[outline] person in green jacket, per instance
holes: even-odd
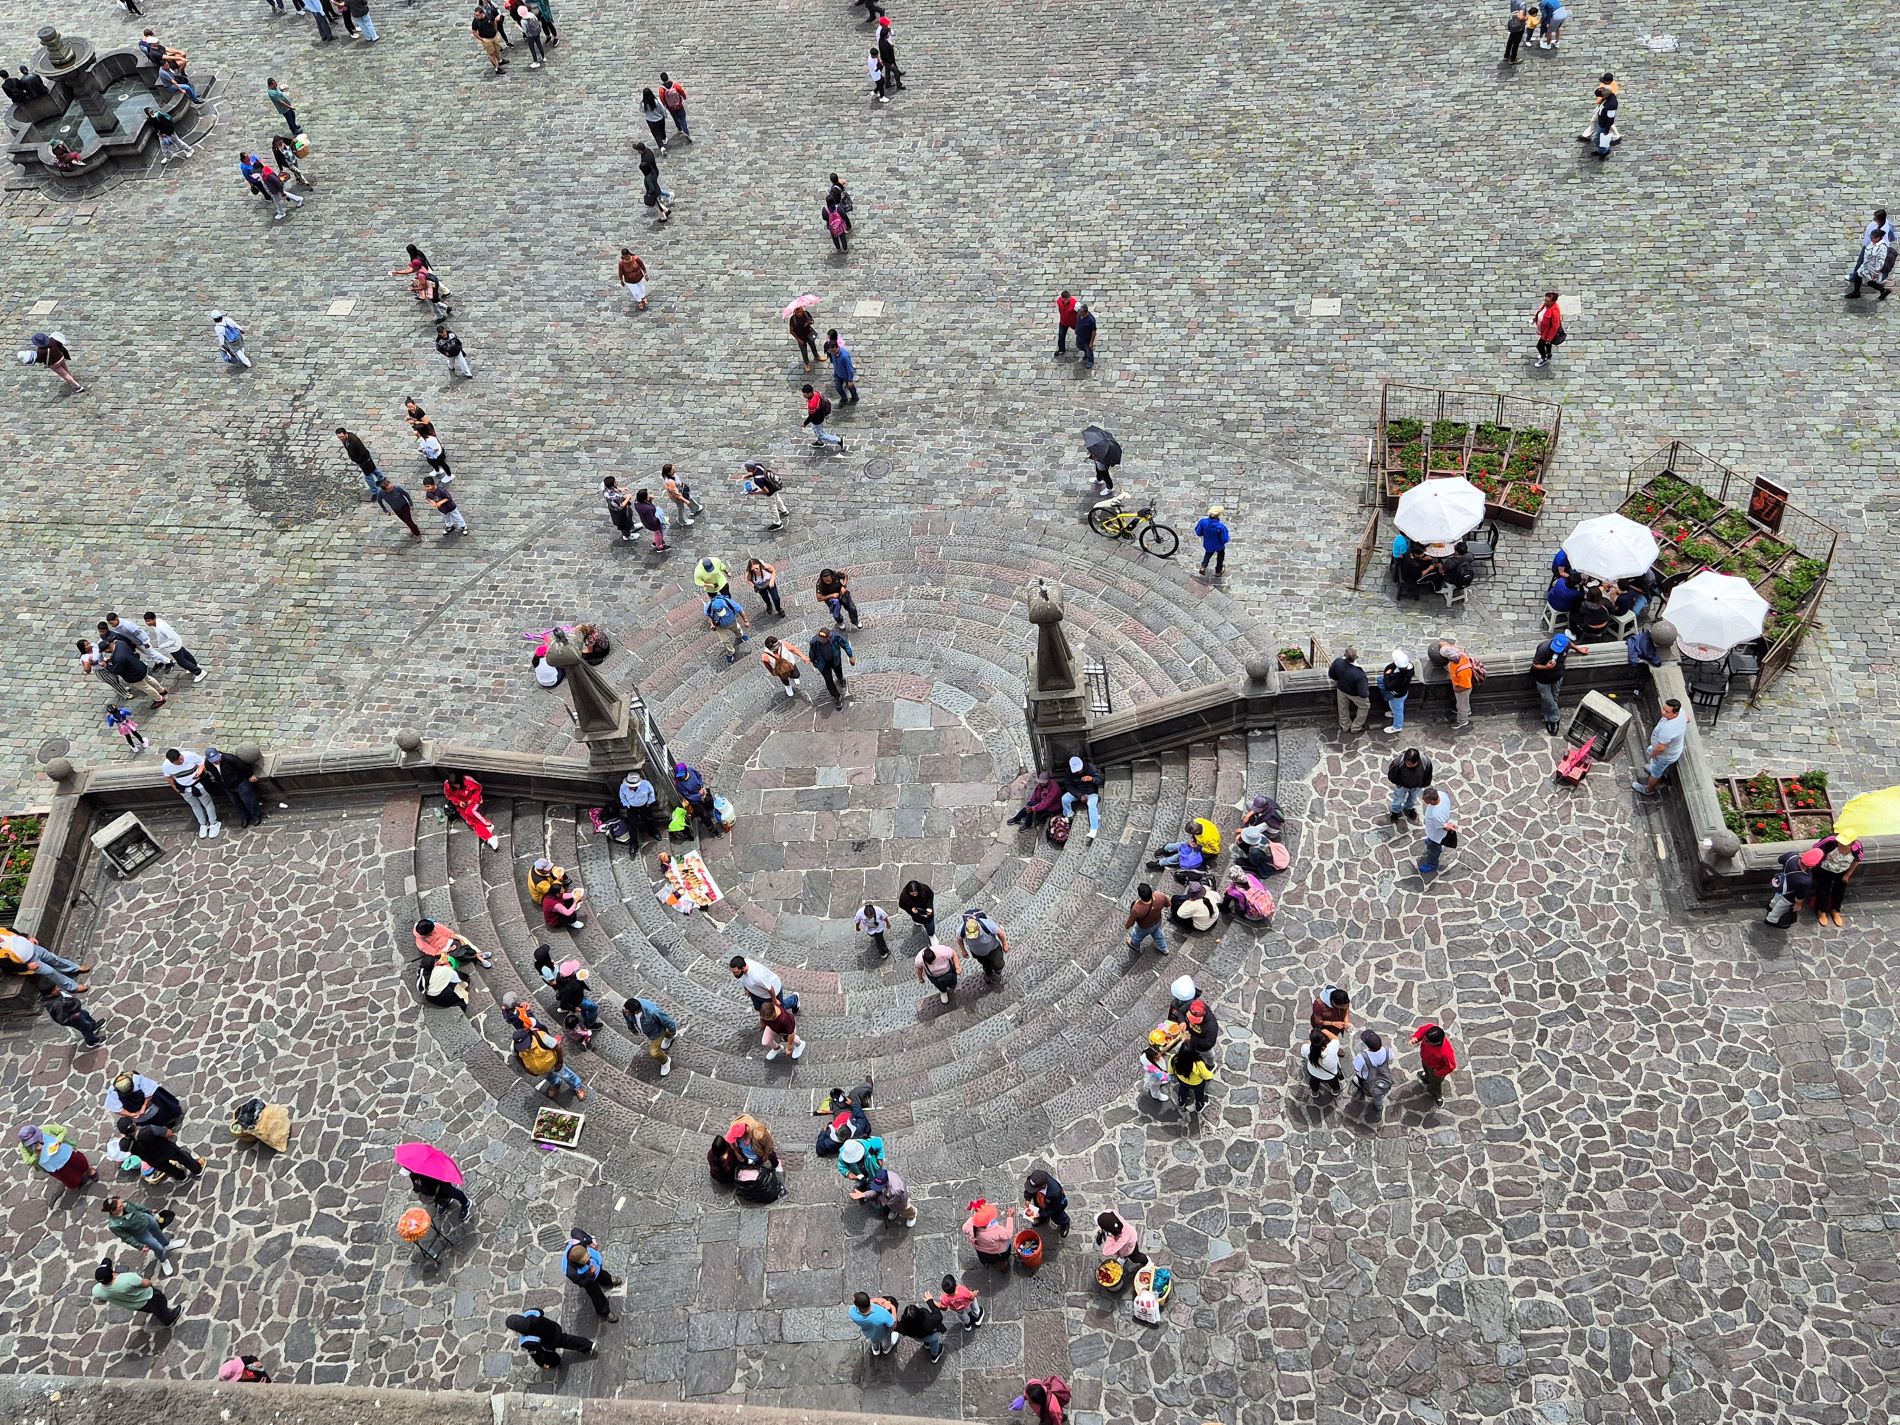
[[[109,1196],[102,1204],[109,1228],[115,1236],[130,1246],[152,1252],[165,1276],[175,1275],[176,1268],[170,1257],[171,1241],[163,1231],[173,1217],[170,1212],[157,1212],[142,1204],[131,1202],[121,1196]]]
[[[178,1321],[183,1313],[171,1307],[162,1291],[149,1279],[136,1272],[115,1272],[111,1257],[107,1255],[95,1270],[92,1299],[96,1304],[120,1306],[133,1312],[153,1315],[161,1326],[169,1327]]]

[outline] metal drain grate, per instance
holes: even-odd
[[[890,459],[879,457],[865,461],[864,472],[867,476],[878,478],[889,476],[894,470],[894,464]]]
[[[42,743],[37,752],[37,760],[42,764],[50,762],[53,758],[66,755],[70,749],[70,742],[64,737],[51,737]]]

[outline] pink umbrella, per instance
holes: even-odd
[[[455,1186],[462,1185],[463,1175],[453,1159],[441,1150],[425,1143],[412,1142],[397,1145],[394,1151],[394,1159],[400,1168]]]
[[[817,294],[808,293],[795,298],[786,306],[780,312],[781,317],[789,319],[794,312],[802,308],[815,308],[821,300]]]

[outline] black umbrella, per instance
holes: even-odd
[[[1087,452],[1092,460],[1103,467],[1111,467],[1121,463],[1122,451],[1117,439],[1110,433],[1097,426],[1092,425],[1083,430],[1082,435]]]

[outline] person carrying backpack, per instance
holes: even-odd
[[[841,253],[848,251],[849,230],[848,223],[842,210],[827,203],[821,212],[835,249]]]
[[[718,633],[724,646],[726,666],[735,661],[740,644],[749,640],[749,622],[741,606],[727,592],[719,592],[710,598],[704,610],[708,625]]]
[[[932,1365],[940,1362],[943,1355],[942,1333],[945,1319],[942,1310],[926,1298],[926,1301],[905,1306],[898,1317],[895,1327],[896,1334],[918,1340],[928,1354]]]
[[[1368,1107],[1373,1111],[1381,1110],[1393,1084],[1392,1074],[1395,1060],[1392,1049],[1384,1044],[1382,1038],[1375,1030],[1367,1029],[1359,1034],[1360,1048],[1352,1060],[1356,1096],[1368,1101]]]
[[[776,518],[766,529],[775,530],[783,527],[789,512],[782,495],[783,485],[781,478],[760,462],[746,462],[741,478],[745,493],[764,499]]]
[[[823,423],[832,413],[832,402],[808,382],[801,386],[801,393],[806,399],[806,416],[802,424],[811,428],[814,448],[832,447],[842,454],[845,450],[844,438],[825,431]]]
[[[513,1033],[512,1042],[514,1056],[522,1069],[531,1076],[541,1079],[543,1090],[549,1098],[556,1098],[563,1087],[573,1089],[577,1101],[585,1101],[587,1092],[580,1074],[566,1065],[560,1035],[538,1024],[531,1027],[518,1025]]]

